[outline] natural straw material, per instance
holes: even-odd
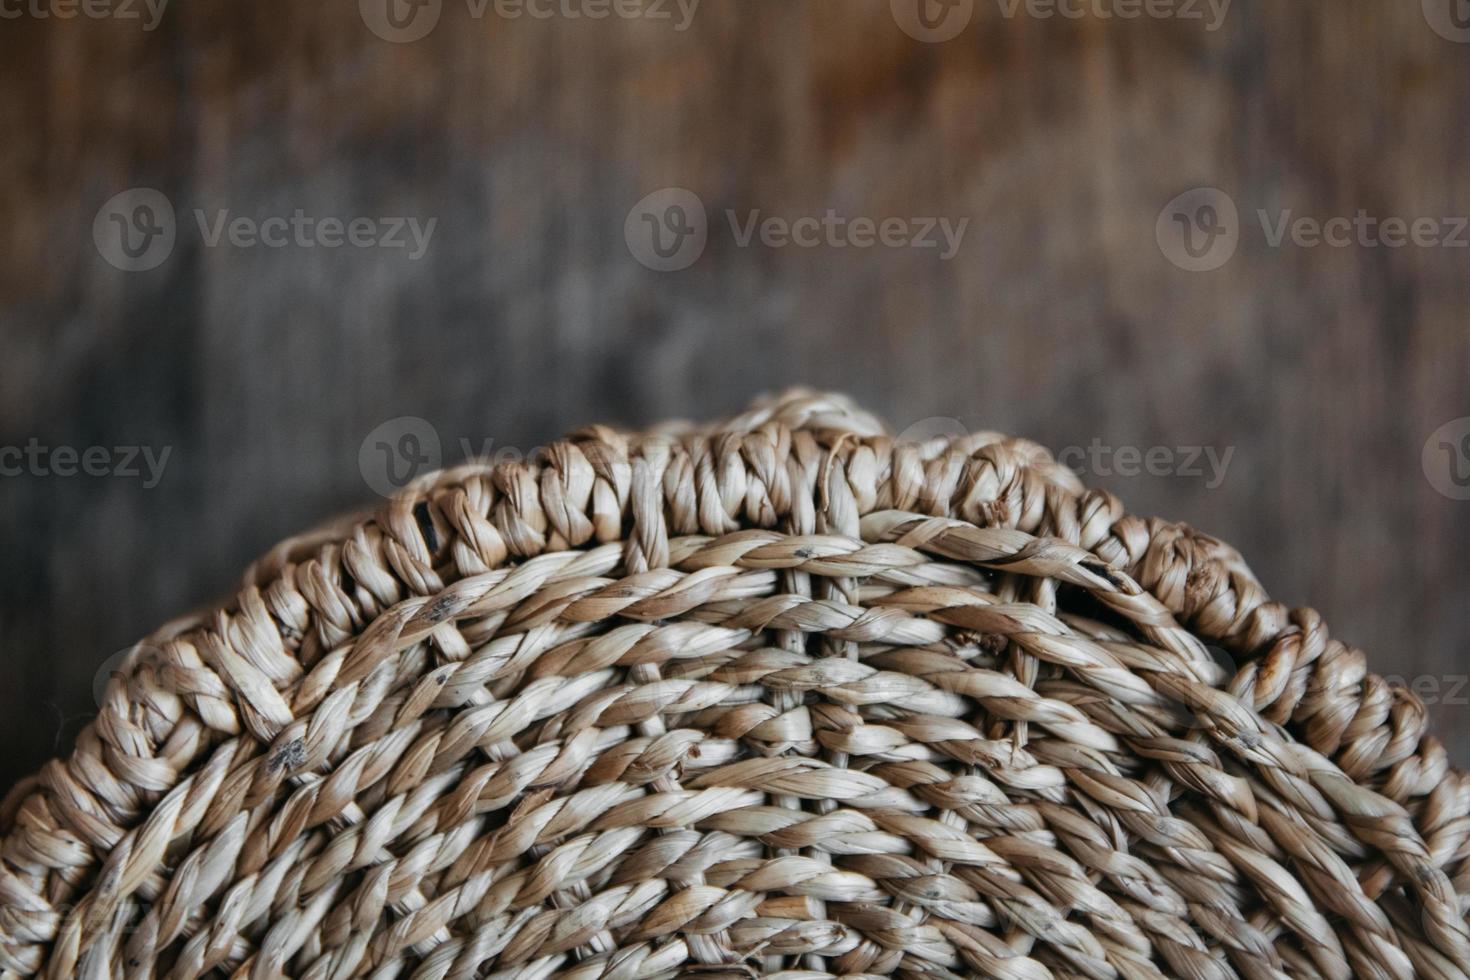
[[[0,814],[0,967],[6,977],[711,977],[874,975],[1007,977],[1452,977],[1470,968],[1465,908],[1470,885],[1470,788],[1425,729],[1421,702],[1367,672],[1363,654],[1332,639],[1316,613],[1270,602],[1235,550],[1180,525],[1135,517],[1027,443],[990,434],[904,445],[840,397],[792,393],[709,430],[579,431],[532,463],[469,465],[424,477],[375,516],[285,542],[253,567],[233,604],[170,625],[136,647],[74,751],[13,791]]]

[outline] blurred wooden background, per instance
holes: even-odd
[[[798,382],[848,391],[902,427],[936,415],[1067,445],[1235,447],[1226,478],[1092,476],[1141,511],[1185,519],[1238,545],[1277,598],[1315,606],[1384,673],[1429,679],[1443,691],[1434,718],[1461,763],[1470,763],[1470,662],[1470,504],[1438,493],[1420,463],[1430,433],[1470,412],[1470,248],[1270,247],[1253,214],[1428,216],[1470,215],[1470,48],[1430,29],[1434,2],[1235,0],[1217,31],[1196,20],[1008,17],[1000,0],[975,0],[971,21],[953,41],[923,44],[898,28],[888,0],[703,0],[686,31],[667,20],[472,17],[464,2],[446,0],[436,29],[414,44],[380,40],[351,1],[176,4],[147,32],[138,21],[23,17],[0,22],[0,246],[0,445],[172,447],[163,480],[25,475],[0,477],[0,783],[63,750],[93,708],[91,682],[106,658],[172,615],[231,591],[241,568],[275,540],[337,511],[375,500],[357,465],[363,437],[386,419],[409,414],[432,422],[452,463],[461,440],[526,449],[585,421],[719,415],[756,393]],[[725,211],[971,218],[959,255],[945,263],[928,250],[738,247],[718,216]],[[195,208],[244,215],[437,217],[429,253],[411,262],[400,249],[206,248],[190,214]],[[697,192],[713,218],[707,251],[683,272],[654,273],[632,259],[622,229],[633,202],[666,185]],[[1237,254],[1212,273],[1176,269],[1155,243],[1155,217],[1177,193],[1204,184],[1229,193],[1243,219]],[[91,230],[103,202],[132,186],[161,189],[179,213],[177,245],[158,269],[128,274],[102,261]]]

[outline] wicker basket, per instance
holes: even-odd
[[[1134,517],[1027,443],[990,434],[904,445],[840,397],[792,393],[709,430],[579,431],[534,463],[464,466],[421,479],[377,515],[285,542],[250,569],[233,604],[170,625],[135,648],[69,760],[52,762],[9,795],[0,818],[0,968],[5,976],[495,977],[854,976],[1114,977],[1463,976],[1470,964],[1467,784],[1425,729],[1423,705],[1366,671],[1363,654],[1332,639],[1316,613],[1271,603],[1234,549],[1180,525]]]

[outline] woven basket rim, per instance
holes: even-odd
[[[837,480],[864,518],[891,512],[951,521],[956,529],[1006,530],[1045,543],[1061,529],[1090,560],[1085,573],[1132,583],[1198,638],[1225,648],[1241,662],[1230,691],[1276,724],[1297,723],[1304,741],[1362,787],[1369,806],[1398,807],[1460,780],[1437,739],[1427,733],[1427,713],[1418,696],[1367,671],[1364,653],[1332,638],[1318,613],[1273,602],[1235,549],[1184,524],[1129,515],[1113,494],[1088,488],[1035,443],[993,433],[897,444],[878,421],[841,396],[797,390],[766,400],[724,422],[632,433],[602,426],[575,431],[538,461],[471,462],[421,477],[371,515],[340,519],[282,542],[250,566],[235,597],[167,624],[138,644],[107,688],[99,717],[78,736],[75,752],[15,786],[0,808],[0,894],[8,904],[34,912],[68,907],[81,866],[120,876],[119,894],[140,884],[129,870],[129,854],[143,849],[160,807],[196,807],[193,790],[224,778],[224,764],[212,769],[206,727],[228,736],[249,736],[265,746],[260,769],[266,781],[286,779],[310,718],[293,709],[321,704],[321,691],[305,697],[299,686],[307,669],[252,650],[274,645],[295,655],[313,643],[312,658],[342,652],[336,683],[365,676],[383,651],[459,613],[468,582],[559,553],[617,544],[622,568],[633,574],[668,566],[670,542],[765,527],[815,535],[811,514],[794,514],[780,496],[793,481],[808,480],[820,499]],[[84,916],[68,915],[45,938],[20,934],[0,919],[0,967],[20,974],[44,962],[47,947],[85,933]],[[372,618],[331,607],[330,594],[354,568],[392,571],[392,583],[353,576],[353,586],[385,597]],[[180,650],[216,668],[230,650],[239,662],[223,690],[195,687],[171,666]],[[762,492],[737,497],[726,470],[743,472]],[[1409,823],[1407,849],[1427,853],[1425,841]],[[306,593],[321,605],[308,609],[295,596]]]

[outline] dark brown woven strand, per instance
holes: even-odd
[[[1271,602],[1233,549],[1180,525],[1132,517],[1029,443],[989,434],[899,446],[843,398],[796,392],[714,428],[643,435],[589,428],[530,464],[470,465],[426,477],[375,517],[288,540],[252,568],[235,603],[167,626],[138,647],[70,759],[54,761],[5,801],[0,870],[0,968],[5,976],[646,977],[899,974],[937,976],[1464,976],[1470,957],[1464,910],[1470,789],[1426,730],[1422,704],[1367,672],[1364,655],[1330,638],[1319,616]],[[1226,646],[1244,665],[1223,677],[1202,643]]]

